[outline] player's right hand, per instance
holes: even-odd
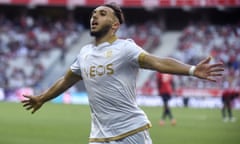
[[[25,107],[27,111],[28,110],[32,110],[31,113],[33,114],[39,109],[40,109],[43,104],[43,103],[40,98],[40,96],[39,96],[23,95],[23,96],[25,99],[21,101],[23,103],[23,107]]]

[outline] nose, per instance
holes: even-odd
[[[97,16],[96,12],[92,14],[92,18],[95,19],[97,18]]]

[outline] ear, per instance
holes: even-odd
[[[120,23],[118,22],[114,22],[112,25],[113,30],[114,29],[118,29],[120,25]]]

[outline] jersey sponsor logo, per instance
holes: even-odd
[[[105,53],[105,57],[108,58],[112,57],[112,50],[107,51]]]
[[[103,76],[104,75],[110,75],[114,74],[113,64],[108,64],[106,65],[100,65],[94,66],[90,66],[88,70],[86,69],[85,68],[85,73],[87,77],[93,78],[98,76],[99,77]]]

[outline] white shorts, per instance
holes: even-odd
[[[144,131],[139,132],[133,135],[128,136],[120,140],[107,142],[92,142],[88,144],[152,144],[152,141],[150,137],[149,132],[148,130],[144,130]]]

